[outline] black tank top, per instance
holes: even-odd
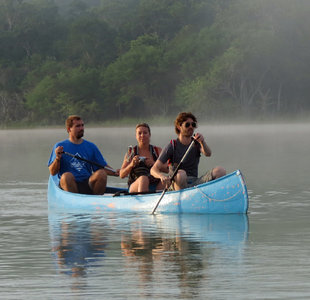
[[[141,176],[145,175],[146,176],[151,176],[150,173],[150,168],[152,167],[148,167],[143,160],[141,160],[138,165],[133,168],[132,169],[129,174],[128,183],[128,185],[131,185],[135,180]],[[154,161],[156,161],[158,157],[158,155],[156,147],[152,145],[150,145],[150,152],[152,155]],[[132,157],[136,155],[139,155],[138,150],[138,146],[136,145],[130,150],[134,152],[132,153],[128,153],[127,155]]]

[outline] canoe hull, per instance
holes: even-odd
[[[171,191],[166,193],[156,211],[158,213],[185,213],[216,214],[247,213],[248,207],[248,197],[246,185],[241,172],[238,170],[234,172],[216,180],[179,191]],[[138,195],[125,195],[114,197],[111,195],[102,195],[104,196],[75,194],[64,191],[58,187],[57,177],[50,175],[48,187],[48,195],[49,209],[74,212],[77,211],[89,212],[94,211],[102,212],[107,211],[132,212],[147,212],[151,213],[159,198],[161,193]]]

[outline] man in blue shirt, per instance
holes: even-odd
[[[94,194],[104,194],[106,187],[107,179],[107,175],[118,176],[118,171],[113,171],[108,165],[99,150],[95,144],[83,139],[84,131],[84,123],[81,117],[76,115],[67,117],[66,126],[69,137],[68,139],[61,142],[56,143],[53,148],[48,164],[50,172],[53,176],[57,174],[60,180],[59,185],[63,190],[75,193]],[[64,151],[96,163],[97,164],[107,168],[105,169],[68,155],[64,154]]]

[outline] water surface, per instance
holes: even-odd
[[[237,215],[225,216],[184,215],[110,214],[49,214],[46,197],[48,174],[47,163],[53,143],[67,137],[64,129],[0,130],[0,195],[1,207],[0,230],[0,291],[2,299],[122,299],[180,299],[308,299],[310,295],[310,284],[308,277],[310,270],[310,192],[308,172],[309,168],[310,124],[264,125],[200,126],[199,131],[203,133],[213,152],[212,158],[201,158],[200,173],[216,165],[223,165],[229,172],[239,168],[243,172],[249,191],[250,203],[248,216]],[[97,144],[112,167],[119,168],[128,145],[135,143],[133,128],[86,128],[85,137]],[[173,128],[159,128],[152,128],[152,142],[163,147],[174,135]],[[127,181],[109,176],[109,184],[125,186]]]

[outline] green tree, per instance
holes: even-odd
[[[34,86],[26,95],[26,102],[27,106],[33,113],[33,120],[39,120],[44,123],[50,122],[55,123],[59,122],[69,114],[82,114],[87,118],[91,116],[94,121],[100,119],[100,107],[98,103],[99,96],[99,72],[95,69],[84,69],[79,67],[77,68],[61,71],[53,76],[47,75]]]
[[[156,35],[144,35],[131,43],[131,47],[129,51],[120,57],[104,71],[102,77],[102,84],[106,101],[115,107],[114,113],[118,112],[118,117],[123,117],[127,115],[138,117],[142,112],[151,115],[155,107],[161,113],[167,112],[167,97],[166,93],[167,89],[164,85],[165,69],[162,63],[163,60],[164,46]]]
[[[105,66],[116,58],[116,49],[114,40],[115,40],[116,33],[112,30],[109,27],[106,23],[97,19],[95,15],[91,14],[85,16],[79,17],[73,21],[68,25],[68,33],[66,45],[66,59],[77,65],[83,65],[97,67],[98,65]]]

